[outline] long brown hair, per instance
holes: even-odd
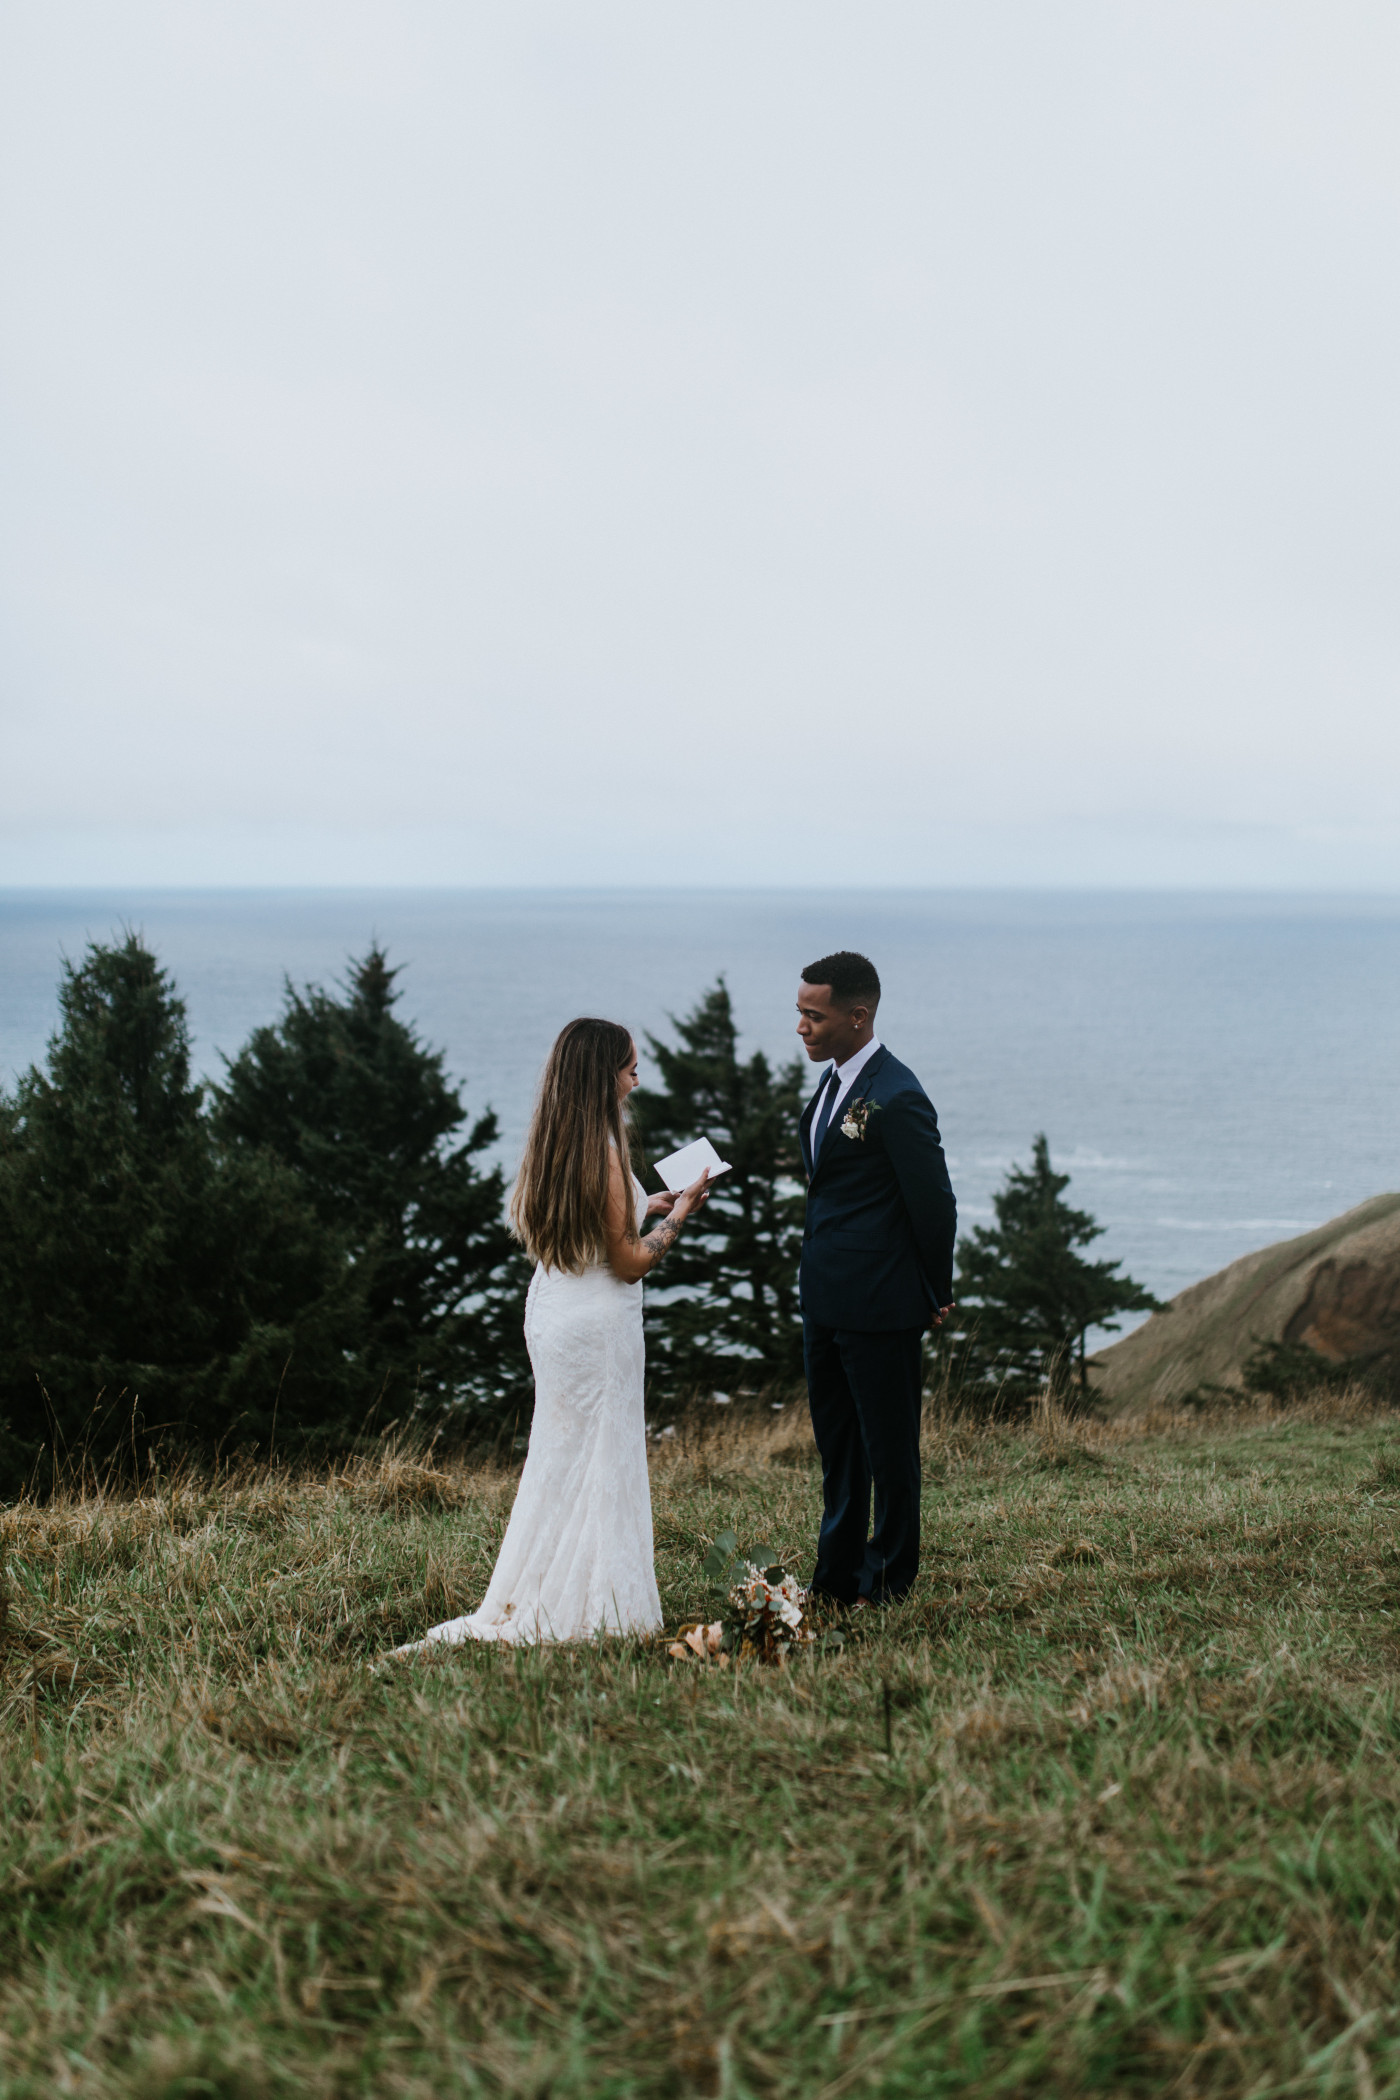
[[[548,1268],[579,1274],[604,1254],[611,1140],[625,1173],[630,1161],[627,1122],[618,1088],[619,1076],[634,1054],[629,1029],[604,1019],[582,1018],[570,1022],[557,1038],[545,1065],[509,1211],[511,1228],[532,1258]],[[629,1239],[638,1237],[631,1202],[625,1206],[625,1230]]]

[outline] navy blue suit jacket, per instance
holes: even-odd
[[[864,1066],[827,1129],[818,1159],[812,1160],[809,1141],[815,1098],[805,1108],[798,1127],[809,1179],[799,1292],[804,1316],[818,1325],[869,1331],[928,1327],[935,1310],[952,1302],[952,1262],[957,1210],[947,1171],[935,1110],[915,1075],[882,1045]],[[870,1103],[863,1138],[849,1139],[840,1127],[858,1100]]]

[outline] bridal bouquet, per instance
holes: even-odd
[[[670,1646],[668,1653],[679,1660],[691,1655],[725,1664],[735,1657],[777,1664],[817,1636],[805,1620],[806,1590],[777,1562],[770,1547],[762,1544],[742,1553],[732,1532],[718,1536],[703,1569],[724,1596],[725,1612],[716,1620],[681,1629],[681,1638]]]

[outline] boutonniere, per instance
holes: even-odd
[[[867,1135],[870,1118],[879,1111],[880,1105],[862,1097],[850,1105],[840,1126],[841,1132],[849,1140],[863,1140]]]

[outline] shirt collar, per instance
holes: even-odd
[[[871,1040],[844,1063],[835,1067],[838,1080],[843,1083],[856,1077],[881,1046],[878,1038],[873,1036]]]

